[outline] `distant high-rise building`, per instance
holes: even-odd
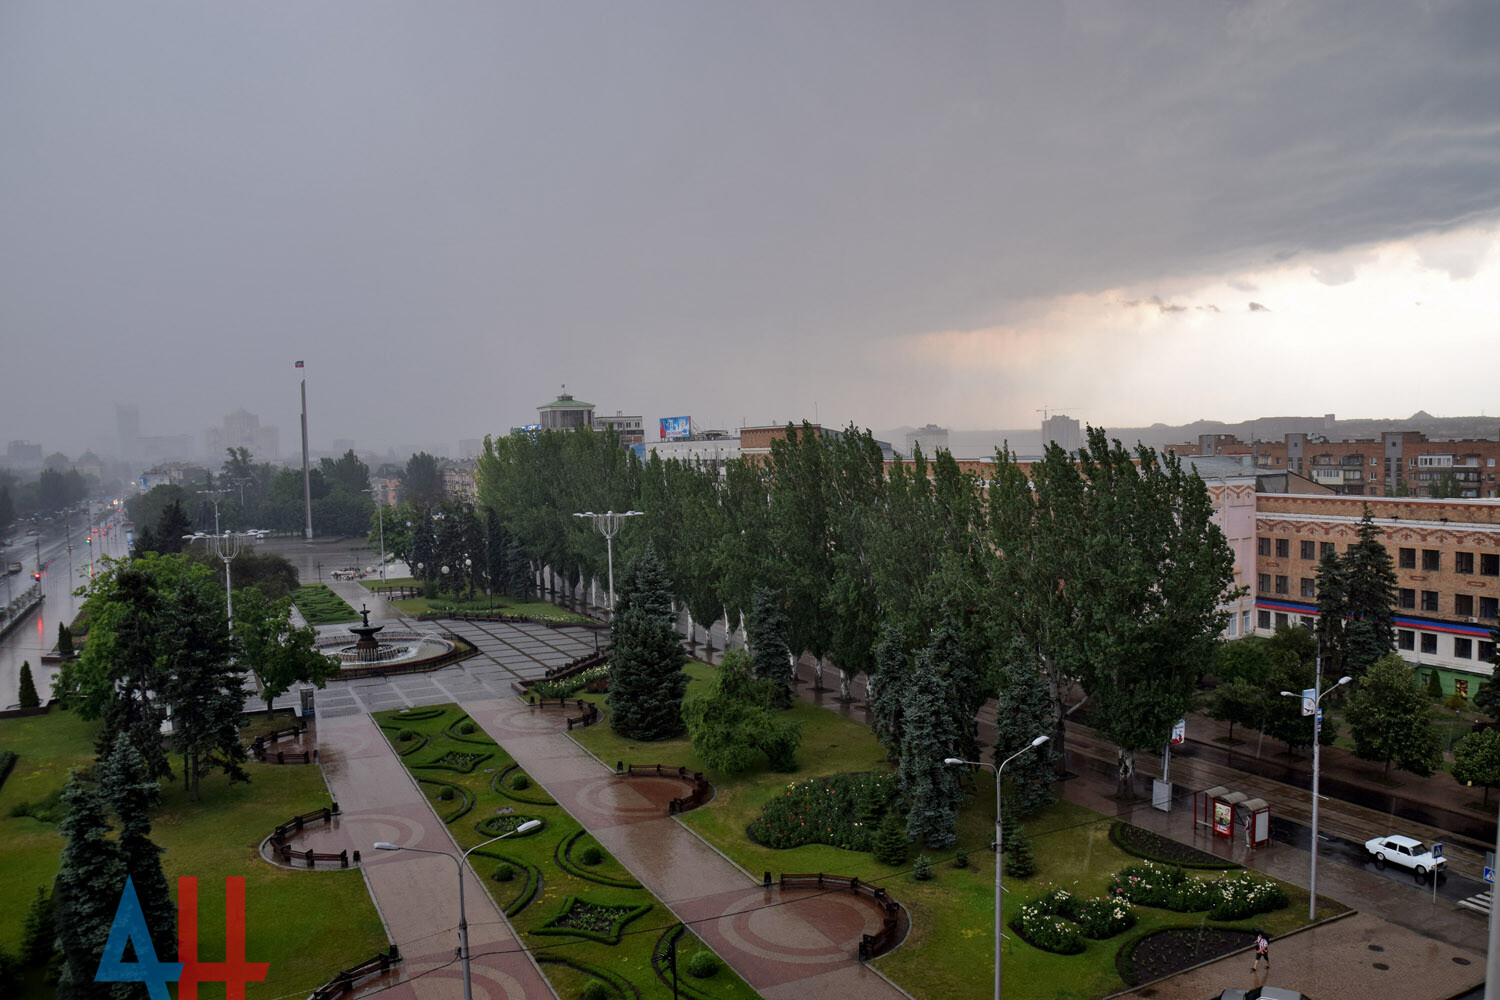
[[[140,416],[138,404],[116,404],[116,418],[119,454],[124,460],[129,461],[137,457],[139,452],[140,430]]]
[[[930,459],[935,456],[938,450],[949,450],[949,431],[945,428],[930,423],[906,434],[907,455],[911,456],[919,446],[924,458]]]
[[[1050,442],[1054,442],[1065,451],[1074,452],[1081,448],[1082,440],[1079,421],[1059,412],[1042,422],[1041,431],[1042,443],[1044,447]]]
[[[275,459],[279,456],[279,432],[277,428],[269,426],[262,427],[258,416],[241,409],[226,416],[221,427],[210,428],[205,431],[205,441],[207,453],[211,460],[221,460],[229,449],[246,448],[255,459],[263,461]]]
[[[643,417],[639,415],[624,415],[620,410],[613,416],[601,416],[596,414],[592,418],[592,426],[595,431],[602,433],[612,428],[621,444],[626,446],[643,443],[644,439]]]

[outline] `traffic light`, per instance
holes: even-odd
[[[86,544],[91,546],[92,540],[92,535],[86,536]]]
[[[39,582],[41,577],[41,571],[34,571],[33,578],[35,582]]]

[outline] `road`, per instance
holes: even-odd
[[[38,691],[45,698],[57,668],[41,666],[41,657],[55,647],[58,621],[72,621],[82,601],[72,591],[88,583],[90,547],[84,544],[84,516],[72,515],[69,532],[60,519],[46,526],[39,536],[26,536],[24,527],[13,527],[9,533],[15,543],[0,558],[4,563],[21,562],[24,572],[4,578],[11,590],[7,597],[19,595],[31,582],[31,573],[36,569],[39,551],[43,574],[42,583],[45,599],[41,606],[27,616],[27,620],[0,641],[0,707],[14,707],[17,701],[20,669],[23,661],[29,661]],[[105,556],[122,559],[129,549],[121,522],[105,520],[110,525],[108,535],[93,542],[95,565]],[[106,516],[96,510],[96,517]]]

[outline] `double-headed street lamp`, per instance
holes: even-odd
[[[950,765],[963,765],[991,768],[995,774],[996,813],[995,830],[995,851],[996,855],[994,921],[995,947],[994,956],[994,1000],[1000,1000],[1002,976],[1002,898],[1003,892],[1002,871],[1003,847],[1001,781],[1004,767],[1019,756],[1047,742],[1050,736],[1040,735],[1019,751],[998,764],[964,760],[953,757],[945,758],[944,763]]]
[[[1303,714],[1314,715],[1313,738],[1312,793],[1309,921],[1315,920],[1318,843],[1320,735],[1322,718],[1321,701],[1327,694],[1352,681],[1352,676],[1342,676],[1333,686],[1321,692],[1317,691],[1318,678],[1313,689],[1300,693],[1281,691],[1282,696],[1303,699]],[[1308,692],[1312,692],[1312,697],[1307,697]]]
[[[590,518],[606,540],[607,546],[609,587],[608,603],[611,620],[613,616],[614,604],[613,566],[612,561],[612,539],[620,530],[625,517],[642,516],[644,512],[632,510],[616,513],[611,510],[598,514],[591,511],[573,514],[576,518]]]
[[[521,824],[511,831],[489,839],[463,852],[460,856],[444,851],[407,847],[388,842],[375,842],[374,849],[390,851],[408,851],[440,855],[454,861],[458,871],[460,916],[459,926],[461,966],[464,996],[465,1000],[472,1000],[469,945],[464,896],[464,863],[470,854],[482,847],[510,836],[529,832],[541,826],[541,820],[531,819]]]
[[[224,562],[226,587],[226,617],[231,634],[233,626],[232,592],[230,566],[233,559],[242,551],[247,540],[252,543],[265,534],[264,530],[253,530],[241,533],[229,532],[210,534],[200,532],[182,536],[183,540],[189,542],[204,539],[211,540],[213,552]]]

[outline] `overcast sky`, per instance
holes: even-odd
[[[362,447],[448,444],[530,421],[561,384],[607,413],[688,414],[713,427],[812,417],[879,428],[933,421],[956,428],[1033,426],[1044,404],[1108,426],[1330,411],[1349,416],[1496,412],[1500,302],[1500,6],[1492,2],[912,2],[316,2],[5,1],[0,7],[0,432],[70,453],[113,436],[115,402],[139,402],[144,434],[201,432],[240,406],[280,427],[284,452],[296,447],[298,359],[307,362],[313,445],[350,437]]]

